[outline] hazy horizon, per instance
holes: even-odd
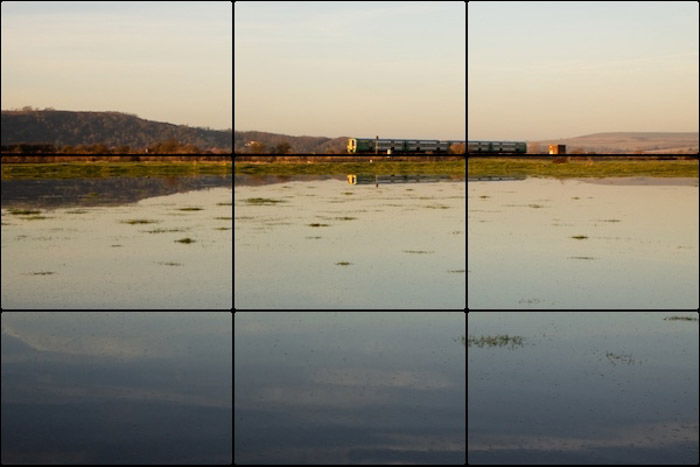
[[[189,2],[22,2],[4,1],[2,7],[2,110],[13,110],[28,106],[38,109],[51,108],[70,111],[114,111],[135,114],[144,119],[221,130],[232,128],[232,10],[230,1]]]
[[[579,2],[468,2],[468,140],[522,140],[533,141],[566,138],[606,132],[698,132],[698,2]]]
[[[465,69],[466,41],[465,2],[235,2],[235,112],[236,131],[259,131],[295,135],[364,137],[465,140]]]

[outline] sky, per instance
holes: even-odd
[[[572,137],[601,132],[622,131],[678,132],[698,131],[698,3],[694,1],[678,2],[485,2],[473,1],[468,3],[468,140],[531,140]]]
[[[465,2],[236,2],[234,9],[235,25],[234,118],[237,131],[264,131],[293,135],[404,138],[435,139],[465,139]]]
[[[3,1],[2,9],[2,109],[6,110],[28,106],[79,111],[117,111],[136,114],[145,119],[218,129],[232,128],[232,5],[230,1],[193,2],[19,2]]]

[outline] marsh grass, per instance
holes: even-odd
[[[496,158],[470,158],[468,165],[469,177],[500,176],[510,176],[523,175],[539,177],[554,177],[559,178],[641,176],[668,177],[698,177],[698,161],[686,160],[675,160],[671,161],[657,160],[644,161],[640,160],[595,160],[591,166],[587,160],[571,160],[567,163],[561,164],[554,164],[549,160],[504,159]]]
[[[197,207],[188,207],[184,208],[180,208],[177,210],[182,211],[199,211],[203,210],[203,208]]]
[[[129,219],[127,220],[123,220],[119,222],[132,225],[143,224],[148,224],[159,223],[160,221],[153,220],[147,219]]]
[[[574,235],[576,236],[571,236],[570,238],[579,240],[588,239],[588,236],[584,235]]]
[[[673,316],[669,317],[665,317],[664,320],[669,321],[698,321],[698,318],[689,317],[681,316]]]
[[[341,261],[334,264],[337,264],[335,265],[346,266],[351,265],[352,263],[345,261]]]
[[[212,162],[208,161],[186,162],[88,162],[83,161],[70,163],[41,163],[19,164],[2,164],[2,180],[38,179],[96,178],[112,177],[116,176],[125,177],[167,176],[186,175],[223,175],[232,174],[232,162]]]
[[[524,338],[520,336],[500,335],[493,336],[469,336],[467,343],[469,347],[473,346],[481,348],[486,347],[511,347],[509,348],[522,347],[524,344]]]
[[[269,198],[262,198],[258,197],[256,198],[249,198],[244,201],[249,204],[264,205],[273,205],[279,203],[283,203],[287,201]]]
[[[175,240],[175,242],[186,244],[188,244],[195,243],[196,241],[190,238],[185,238],[181,239]]]
[[[360,162],[356,163],[350,162],[336,162],[304,164],[276,163],[237,163],[235,167],[236,174],[264,175],[266,174],[285,175],[313,174],[326,175],[343,175],[356,173],[369,174],[391,175],[395,174],[400,175],[426,174],[433,175],[450,175],[465,176],[465,160],[430,162],[380,161],[374,163]]]

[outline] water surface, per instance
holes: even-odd
[[[464,312],[236,312],[234,322],[235,349],[234,434],[234,459],[237,464],[333,465],[344,464],[414,464],[465,465],[465,349],[462,339],[466,323]]]
[[[698,179],[653,178],[583,179],[547,179],[530,178],[521,181],[469,182],[469,203],[468,306],[475,309],[578,308],[633,308],[696,309],[699,303],[698,194]]]
[[[235,308],[368,308],[463,309],[465,302],[465,190],[463,178],[445,182],[354,185],[348,184],[345,177],[265,178],[237,176],[235,196]]]
[[[522,345],[470,345],[468,351],[468,464],[698,464],[698,313],[629,312],[469,312],[468,317],[468,332],[470,340],[484,336],[510,335],[522,338]],[[663,319],[670,316],[691,317],[694,321]]]
[[[158,177],[45,180],[11,180],[2,182],[2,307],[19,309],[59,308],[106,309],[129,308],[188,309],[230,309],[232,305],[232,199],[231,176],[200,175],[193,177]]]

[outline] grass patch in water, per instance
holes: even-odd
[[[435,251],[417,250],[401,250],[405,253],[412,254],[433,254],[434,252]]]
[[[142,231],[140,232],[153,234],[160,233],[181,232],[183,232],[187,229],[179,228],[167,229],[157,228],[159,229],[148,230]]]
[[[343,261],[335,263],[336,265],[345,266],[351,265],[352,263],[346,261]]]
[[[52,275],[56,273],[55,272],[49,271],[40,271],[38,272],[32,272],[27,274],[27,275],[38,276]]]
[[[177,210],[182,211],[199,211],[203,210],[203,208],[197,207],[188,207],[184,208],[180,208]]]
[[[308,224],[308,226],[313,227],[325,227],[330,226],[330,224],[316,223],[310,223],[312,224]]]
[[[486,347],[504,347],[508,346],[512,348],[517,347],[522,347],[524,344],[524,338],[520,336],[512,336],[505,334],[507,335],[483,336],[469,336],[468,341],[468,345],[469,347],[473,346],[481,348]]]
[[[178,262],[157,262],[155,263],[161,265],[166,266],[183,266],[183,264]]]
[[[248,204],[267,205],[273,205],[279,203],[283,203],[287,201],[268,198],[262,198],[258,197],[256,198],[249,198],[244,201],[248,203]]]
[[[689,317],[681,316],[673,316],[669,317],[665,317],[664,320],[671,321],[698,321],[698,318]]]
[[[143,224],[151,224],[160,222],[160,221],[145,219],[131,219],[127,220],[123,220],[119,222],[132,225]]]
[[[584,239],[588,239],[588,236],[582,235],[574,235],[576,236],[572,236],[569,238],[580,240]]]
[[[181,239],[175,240],[175,242],[187,244],[190,244],[195,242],[196,241],[190,238],[185,238]]]
[[[343,217],[336,217],[333,219],[337,220],[341,220],[346,221],[355,220],[358,218],[354,217],[350,217],[347,216]]]

